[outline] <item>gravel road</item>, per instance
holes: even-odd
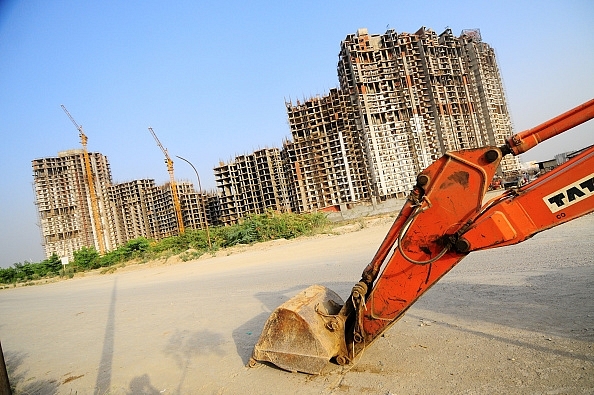
[[[253,368],[245,367],[265,321],[273,309],[307,286],[315,283],[326,285],[345,299],[389,229],[390,221],[378,220],[357,231],[339,235],[326,235],[255,245],[185,263],[160,263],[130,266],[108,275],[93,274],[50,284],[0,290],[0,337],[11,381],[19,394],[496,394],[594,394],[594,215],[590,215],[540,234],[520,245],[471,254],[422,297],[383,337],[374,342],[350,368],[331,367],[323,377],[286,372],[263,364]]]

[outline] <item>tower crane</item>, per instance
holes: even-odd
[[[89,154],[87,148],[87,143],[88,139],[81,125],[78,125],[74,119],[62,103],[61,107],[79,132],[83,149],[83,155],[85,166],[87,181],[91,203],[91,208],[95,231],[98,240],[99,252],[102,256],[105,252],[105,246],[101,221],[100,216],[93,174],[92,172]]]
[[[157,144],[164,154],[165,156],[165,163],[166,163],[170,178],[170,182],[175,212],[177,220],[179,233],[182,234],[185,232],[181,210],[181,207],[175,180],[174,173],[173,162],[168,153],[167,149],[163,147],[163,146],[151,126],[148,128],[155,140]]]

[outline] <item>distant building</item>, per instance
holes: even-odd
[[[112,185],[110,189],[110,199],[111,205],[116,221],[116,227],[119,244],[123,244],[133,239],[140,237],[154,238],[157,239],[161,237],[161,228],[156,215],[156,209],[154,203],[158,196],[163,194],[157,188],[153,179],[141,179]]]
[[[538,167],[540,172],[542,173],[550,171],[559,165],[558,164],[557,159],[549,159],[549,160],[537,162]]]
[[[220,225],[220,214],[219,199],[215,191],[206,192],[202,191],[197,191],[192,183],[188,182],[180,182],[175,185],[177,185],[182,211],[182,216],[185,227],[189,229],[205,229],[207,225],[212,226]]]
[[[144,237],[158,240],[178,234],[178,226],[174,208],[170,185],[168,182],[162,186],[156,186],[154,179],[142,179],[113,185],[110,189],[110,200],[115,219],[117,223],[118,245],[122,245],[129,241],[139,237]],[[197,192],[191,182],[176,182],[180,202],[183,222],[186,229],[205,229],[207,220],[210,225],[219,223],[211,211],[217,208],[216,202],[211,201],[217,195]]]
[[[96,226],[85,167],[83,149],[59,152],[57,157],[38,159],[32,161],[35,195],[35,203],[37,207],[43,247],[47,257],[55,253],[59,256],[72,256],[73,252],[83,247],[92,247],[99,251],[99,238],[101,238],[106,250],[115,248],[117,241],[115,222],[109,207],[109,188],[111,184],[111,173],[107,158],[99,153],[88,153],[95,183],[96,198],[100,227]],[[102,229],[99,234],[96,229]]]
[[[370,35],[366,29],[359,29],[357,33],[348,35],[341,45],[338,68],[340,88],[348,93],[357,112],[356,120],[366,158],[374,195],[381,199],[406,196],[416,181],[416,175],[447,151],[480,147],[486,145],[502,145],[513,132],[500,74],[493,49],[481,40],[478,30],[465,31],[460,37],[455,37],[449,28],[438,36],[432,29],[421,28],[415,34],[397,33],[391,29],[382,35]],[[506,157],[501,163],[501,172],[504,174],[519,169],[519,159]]]
[[[228,164],[222,163],[214,169],[215,179],[217,184],[220,213],[220,219],[223,224],[233,224],[248,214],[258,214],[263,213],[267,210],[273,210],[283,212],[290,211],[288,198],[287,183],[279,148],[261,149],[249,155],[240,155]]]
[[[348,96],[338,89],[332,89],[327,96],[313,98],[301,103],[286,103],[292,139],[284,142],[282,154],[286,170],[292,211],[297,212],[308,212],[316,210],[334,209],[342,205],[357,203],[370,197],[368,176],[364,153],[355,121],[355,110],[351,105]]]
[[[35,195],[43,246],[46,257],[55,254],[73,259],[73,252],[85,247],[90,247],[101,252],[100,238],[103,242],[104,251],[108,252],[138,237],[144,237],[157,240],[178,234],[178,226],[174,208],[170,185],[157,186],[153,179],[144,179],[115,184],[112,183],[110,167],[107,158],[99,153],[89,153],[89,157],[97,204],[97,216],[93,211],[91,194],[82,150],[62,151],[55,157],[32,160]],[[219,217],[218,197],[213,192],[200,194],[190,182],[179,182],[177,186],[180,199],[184,224],[187,229],[200,229],[206,227],[206,220],[210,224],[220,224]],[[100,228],[95,225],[95,218],[99,218]]]
[[[564,163],[588,149],[594,146],[591,145],[589,146],[588,146],[578,150],[570,151],[555,155],[555,160],[557,165],[560,165]]]
[[[501,77],[493,49],[482,41],[479,29],[466,30],[457,38],[449,28],[438,36],[432,29],[421,28],[415,33],[397,33],[391,29],[382,35],[368,33],[367,29],[359,29],[356,34],[350,34],[342,41],[337,69],[340,89],[333,89],[326,95],[286,103],[288,118],[292,139],[283,142],[282,159],[291,211],[300,212],[343,209],[349,205],[368,200],[374,201],[407,196],[421,171],[448,151],[491,146],[502,146],[513,133]],[[269,207],[252,188],[264,180],[264,173],[242,170],[242,166],[249,170],[250,155],[241,155],[229,164],[222,164],[215,169],[224,223],[233,223],[247,213],[260,212],[262,207]],[[520,169],[519,157],[504,157],[498,170],[500,176],[516,175]],[[287,196],[279,195],[283,201]]]

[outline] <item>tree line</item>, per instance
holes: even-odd
[[[45,260],[35,263],[31,262],[17,263],[5,269],[0,269],[0,284],[9,284],[26,283],[45,278],[60,276],[74,277],[74,273],[109,267],[133,261],[141,263],[177,255],[184,261],[195,259],[206,253],[240,244],[248,244],[284,238],[289,239],[322,231],[327,227],[328,221],[324,213],[308,213],[304,214],[280,213],[270,210],[263,214],[249,215],[236,225],[211,228],[209,234],[204,230],[188,230],[183,234],[159,240],[153,240],[142,237],[131,240],[116,249],[101,256],[93,247],[84,247],[74,252],[74,260],[64,267],[59,256],[55,253]]]

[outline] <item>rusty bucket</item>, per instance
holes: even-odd
[[[339,324],[332,316],[337,314],[344,303],[336,293],[321,285],[313,285],[298,294],[280,306],[271,314],[264,327],[259,340],[254,348],[251,364],[258,362],[269,362],[285,370],[313,374],[320,374],[331,358],[337,356],[344,347],[344,326]]]

